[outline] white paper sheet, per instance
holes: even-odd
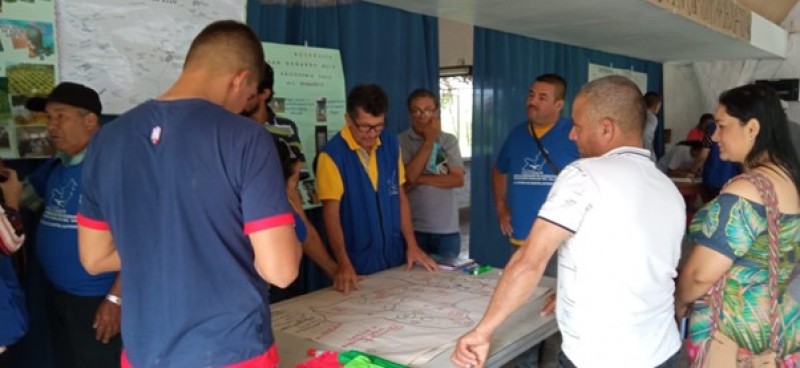
[[[422,365],[454,345],[457,338],[475,326],[484,313],[497,282],[497,271],[477,277],[457,272],[430,272],[419,270],[407,271],[399,269],[393,269],[371,276],[362,281],[359,291],[353,292],[346,296],[334,290],[328,290],[285,301],[272,307],[272,321],[274,329],[318,342],[344,350],[354,349],[374,354],[401,364],[412,365]],[[538,298],[545,294],[547,288],[538,287],[531,298]]]

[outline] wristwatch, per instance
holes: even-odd
[[[106,295],[105,299],[114,304],[121,306],[122,302],[122,301],[121,297],[111,294],[107,294],[109,295]]]

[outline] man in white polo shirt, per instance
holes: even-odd
[[[575,123],[569,137],[577,143],[582,159],[567,166],[559,176],[536,220],[523,248],[512,256],[499,282],[485,315],[476,328],[459,339],[451,361],[462,367],[482,367],[486,361],[493,332],[515,310],[528,299],[539,282],[549,258],[558,250],[557,318],[563,341],[559,362],[560,367],[677,367],[680,338],[674,318],[674,283],[685,219],[684,203],[677,189],[649,158],[649,152],[642,148],[642,130],[645,119],[645,109],[641,93],[634,83],[624,77],[611,76],[592,81],[582,88],[575,100],[572,116]]]

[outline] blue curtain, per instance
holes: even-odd
[[[264,42],[269,42],[339,49],[341,53],[347,91],[357,84],[375,83],[383,87],[391,100],[387,117],[387,129],[398,133],[408,128],[410,123],[405,106],[406,97],[415,88],[426,88],[438,93],[439,58],[438,53],[438,19],[378,5],[359,2],[344,5],[311,7],[261,4],[256,0],[249,0],[247,11],[247,22]]]
[[[567,80],[568,85],[566,102],[562,114],[569,116],[573,99],[580,87],[588,81],[588,64],[593,63],[623,69],[630,69],[648,74],[648,90],[660,92],[662,88],[662,64],[553,42],[538,40],[522,36],[475,27],[474,36],[474,99],[471,179],[470,238],[470,256],[479,262],[501,267],[507,262],[511,251],[506,238],[501,236],[495,210],[491,184],[491,172],[494,161],[506,136],[514,126],[526,120],[525,104],[528,90],[532,81],[539,75],[550,72],[559,74]],[[657,142],[662,142],[663,124],[660,122],[656,137]],[[661,143],[656,149],[659,154],[664,151]]]

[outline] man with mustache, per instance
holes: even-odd
[[[527,99],[527,121],[514,128],[507,137],[499,154],[492,173],[492,182],[497,214],[502,234],[509,237],[513,253],[523,244],[540,209],[561,169],[579,157],[577,147],[568,137],[573,122],[568,118],[560,115],[564,106],[566,91],[566,81],[560,75],[548,73],[538,76],[530,87]],[[519,357],[516,362],[518,366],[537,367],[541,343]],[[548,265],[544,275],[556,277],[556,263],[554,259]]]

